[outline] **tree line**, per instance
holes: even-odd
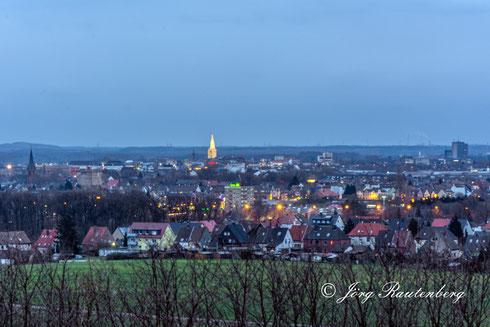
[[[0,325],[6,326],[244,326],[488,326],[490,322],[490,274],[466,267],[454,271],[400,265],[386,258],[375,258],[365,263],[346,260],[341,264],[322,264],[310,262],[259,261],[247,260],[177,260],[152,257],[151,259],[127,261],[118,266],[109,261],[28,265],[0,266]],[[448,291],[464,292],[465,296],[456,302],[447,298],[386,298],[374,297],[367,302],[359,297],[350,297],[339,303],[339,298],[345,295],[353,283],[358,283],[359,290],[380,292],[384,284],[394,281],[400,283],[405,291],[416,290],[436,291],[444,285]],[[336,295],[328,299],[322,295],[322,286],[331,282],[336,288]]]
[[[61,217],[71,217],[76,223],[78,235],[82,237],[92,225],[107,226],[111,231],[120,226],[128,226],[135,221],[164,222],[168,221],[213,219],[218,213],[219,201],[207,198],[194,198],[176,195],[166,198],[153,196],[142,191],[133,191],[126,193],[95,191],[70,190],[66,191],[12,192],[0,192],[0,230],[4,231],[21,230],[25,231],[28,236],[35,239],[43,229],[56,227]],[[178,204],[185,204],[182,211],[175,209]],[[178,211],[178,215],[170,214]]]

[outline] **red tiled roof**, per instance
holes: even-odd
[[[293,241],[298,242],[302,241],[305,234],[308,226],[304,225],[294,225],[296,226],[292,226],[289,231],[293,240]]]
[[[432,223],[431,227],[444,227],[448,226],[451,220],[452,219],[446,219],[436,218],[438,219],[434,219],[434,221]]]
[[[358,236],[363,237],[377,237],[380,231],[385,230],[387,229],[381,224],[377,223],[360,223],[355,226],[355,227],[347,236],[354,237]]]
[[[278,219],[278,223],[279,225],[283,224],[286,225],[290,225],[294,223],[295,219],[296,219],[294,215],[290,214],[289,215],[285,215],[281,217]]]
[[[49,248],[53,247],[58,231],[55,229],[44,229],[38,239],[32,246],[34,249],[41,248]]]
[[[112,235],[109,231],[107,227],[92,226],[89,230],[82,242],[82,245],[94,245],[102,243],[109,243],[114,241]]]
[[[490,221],[482,227],[482,230],[490,230]]]
[[[213,220],[208,220],[210,221],[204,220],[200,221],[191,221],[191,223],[196,223],[201,224],[208,229],[209,232],[211,232],[213,231],[215,226],[216,226],[216,222]]]
[[[112,186],[113,187],[117,186],[119,182],[119,180],[115,179],[113,180],[111,180],[107,181],[107,186],[110,187]]]
[[[155,235],[149,234],[138,234],[138,237],[142,237],[142,238],[146,237],[151,238],[161,238],[163,235],[168,225],[168,223],[146,222],[134,222],[130,227],[130,232],[128,233],[132,234],[135,233],[134,230],[155,230],[159,231],[159,233]]]
[[[317,190],[313,195],[313,197],[337,197],[340,195],[328,189]]]

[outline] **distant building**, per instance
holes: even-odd
[[[226,226],[218,237],[218,244],[220,248],[229,249],[248,248],[251,244],[248,235],[244,229],[242,225],[233,223]]]
[[[467,157],[468,155],[468,144],[464,143],[465,142],[455,141],[457,142],[452,142],[452,159],[462,159]]]
[[[202,226],[185,226],[180,228],[178,233],[175,239],[175,243],[179,244],[180,247],[187,250],[199,250],[205,248],[205,241],[210,238],[210,232],[206,227]]]
[[[419,155],[415,160],[415,164],[418,165],[429,166],[430,164],[430,159],[425,156]]]
[[[53,252],[56,250],[57,240],[58,231],[55,229],[44,229],[36,242],[32,247],[42,253],[47,253],[51,251]]]
[[[30,177],[35,175],[36,171],[36,166],[33,157],[33,153],[31,148],[29,162],[27,168],[27,176]]]
[[[10,231],[8,232],[0,232],[0,250],[4,250],[15,249],[22,251],[27,251],[31,249],[32,244],[29,238],[24,231]]]
[[[116,161],[112,160],[102,164],[102,167],[106,170],[110,170],[121,171],[122,168],[125,167],[125,166],[121,161]],[[134,167],[134,165],[128,164],[126,167]]]
[[[307,222],[307,225],[329,226],[334,226],[340,229],[340,230],[344,230],[344,225],[343,220],[340,215],[336,214],[332,215],[326,215],[320,214],[318,215],[311,215]]]
[[[322,155],[317,157],[317,161],[320,163],[332,163],[333,161],[333,153],[331,152],[324,152]]]
[[[332,252],[342,253],[348,247],[351,242],[349,237],[341,230],[333,226],[326,226],[312,225],[314,226],[309,226],[303,239],[303,247],[306,252],[312,251],[322,253],[334,253]]]
[[[375,246],[376,240],[380,231],[387,231],[383,224],[377,223],[360,223],[355,226],[353,230],[347,234],[351,240],[351,245],[358,245],[370,247],[372,250]]]
[[[236,209],[243,209],[247,205],[252,205],[254,200],[254,186],[241,186],[238,182],[225,187],[225,210]]]
[[[126,237],[126,244],[127,242],[127,237],[129,233],[130,228],[128,227],[118,227],[113,233],[112,235],[115,240],[118,244],[120,246],[124,246],[124,240]]]
[[[87,170],[85,171],[80,171],[78,175],[77,176],[77,181],[80,186],[85,187],[89,187],[102,185],[102,172],[99,170]]]
[[[228,172],[231,173],[245,173],[246,169],[246,166],[245,162],[241,161],[237,161],[233,160],[233,161],[228,162],[225,167]]]
[[[215,143],[213,134],[211,134],[210,146],[208,150],[208,159],[215,159],[217,156],[217,150],[215,146]]]
[[[109,231],[107,227],[92,226],[87,233],[82,242],[82,246],[84,251],[97,250],[101,248],[107,248],[116,245],[115,240],[112,235]]]
[[[170,249],[174,242],[176,235],[169,226],[169,223],[141,222],[134,222],[130,227],[128,235],[128,245],[129,249],[134,250],[145,251],[151,249],[159,250],[161,251]]]
[[[406,156],[404,159],[404,163],[407,164],[414,164],[415,162],[414,158],[411,156]]]

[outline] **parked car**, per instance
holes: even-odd
[[[316,262],[322,262],[323,260],[323,258],[322,257],[318,255],[315,255],[311,257],[311,261]]]

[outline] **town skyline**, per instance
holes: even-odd
[[[490,41],[490,0],[374,0],[122,1],[4,0],[0,4],[0,284],[1,289],[0,326],[332,326],[490,326]]]
[[[394,146],[399,147],[435,147],[446,146],[452,142],[461,141],[473,146],[490,146],[490,142],[476,143],[467,142],[466,138],[455,137],[443,143],[424,142],[402,143],[389,143],[379,144],[375,143],[371,144],[361,143],[320,143],[298,144],[292,144],[284,143],[274,144],[266,142],[262,144],[241,144],[225,143],[219,140],[215,141],[217,147],[234,147],[241,148],[256,147],[260,148],[275,147],[306,147],[304,148],[313,147],[390,147]],[[0,146],[5,145],[17,145],[40,146],[50,146],[66,148],[73,148],[77,147],[86,148],[120,148],[133,147],[137,148],[156,147],[195,148],[206,148],[209,144],[209,138],[207,141],[199,140],[194,143],[184,144],[176,144],[167,142],[147,143],[142,143],[135,145],[123,143],[119,144],[105,144],[102,142],[96,142],[96,144],[84,143],[76,144],[70,143],[66,144],[62,142],[46,143],[43,142],[22,140],[6,141],[0,142]],[[211,134],[215,135],[217,133],[209,133]]]

